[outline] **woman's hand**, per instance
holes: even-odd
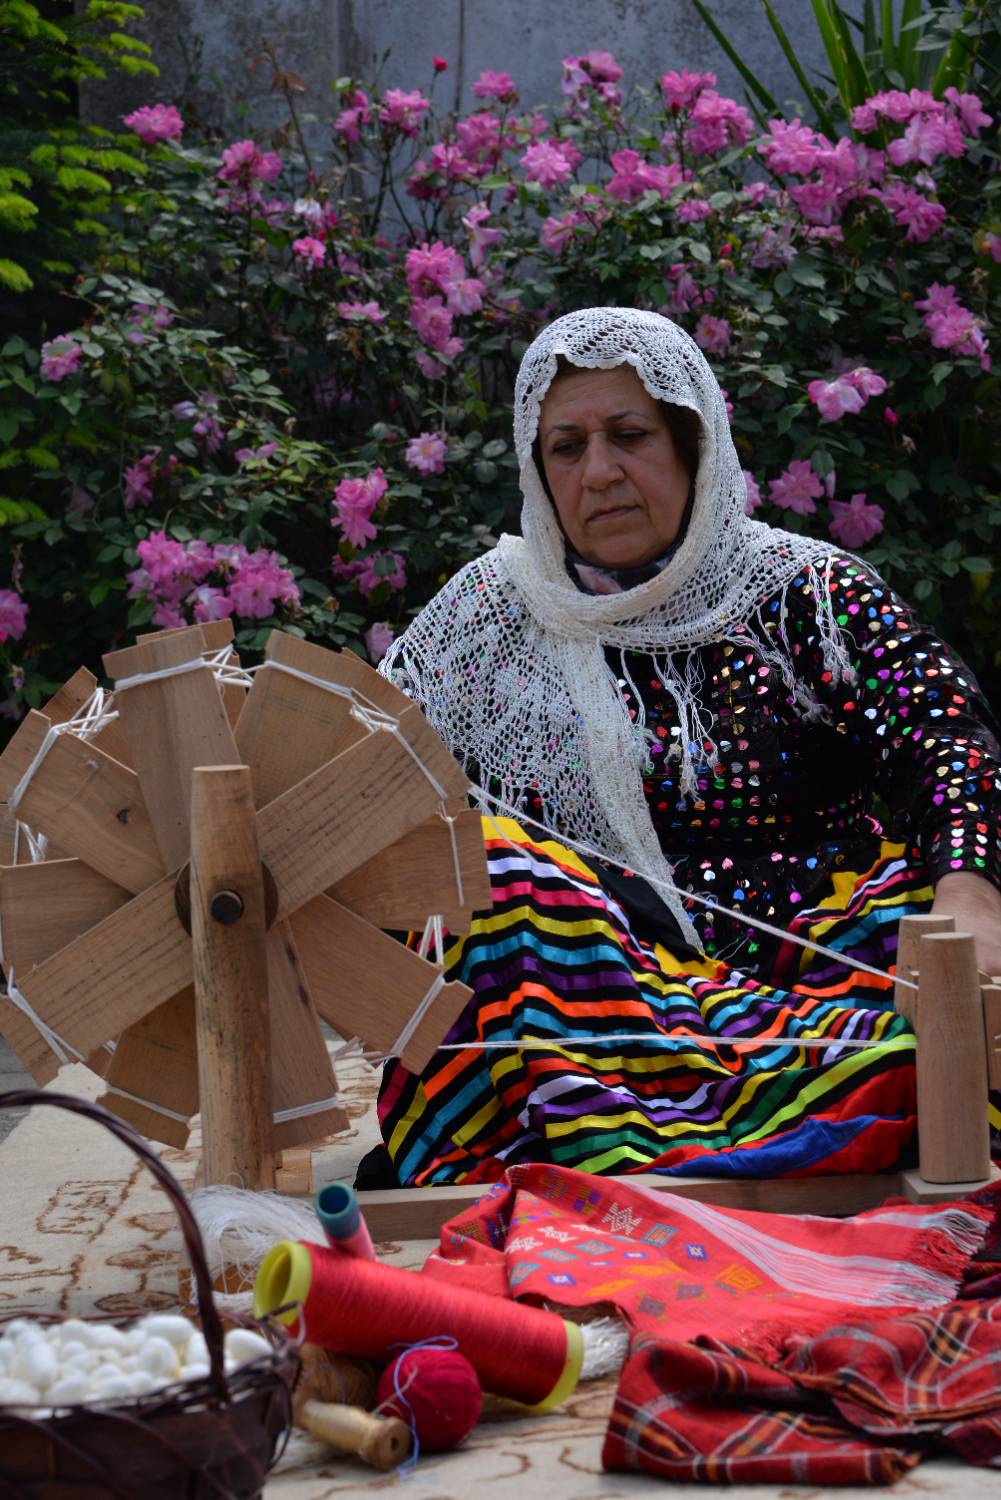
[[[944,875],[936,885],[933,914],[948,914],[955,917],[957,931],[970,933],[975,937],[978,965],[982,973],[1001,983],[1001,892],[991,882],[976,874],[960,871]]]

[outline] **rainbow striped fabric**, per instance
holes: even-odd
[[[471,986],[474,997],[446,1040],[468,1046],[438,1052],[420,1077],[389,1062],[379,1098],[382,1133],[402,1185],[490,1181],[515,1162],[549,1162],[603,1175],[644,1171],[762,1177],[890,1170],[914,1154],[914,1033],[893,1009],[890,983],[784,944],[766,975],[751,976],[716,960],[674,956],[667,948],[638,939],[624,912],[578,855],[556,842],[533,837],[512,820],[490,818],[483,825],[495,905],[446,949],[447,975]],[[909,868],[900,845],[883,844],[871,869],[838,872],[823,903],[796,916],[799,933],[880,968],[891,961],[896,924],[903,914],[928,910],[933,894],[926,876]],[[831,1047],[813,1048],[766,1040],[777,1037],[831,1038]],[[765,1044],[754,1050],[726,1043],[760,1037]],[[853,1050],[833,1044],[837,1039],[873,1043]]]

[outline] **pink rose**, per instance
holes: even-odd
[[[184,127],[181,115],[173,105],[159,103],[151,106],[143,106],[122,119],[122,123],[137,134],[142,144],[155,144],[162,141],[178,139],[182,136]]]
[[[424,474],[438,474],[444,472],[447,443],[440,435],[428,432],[423,432],[409,442],[405,454],[405,460],[412,467]]]
[[[717,81],[716,75],[712,72],[702,73],[693,73],[687,70],[666,72],[659,80],[665,104],[672,109],[688,109],[704,89],[714,87]]]
[[[494,98],[505,103],[516,103],[518,98],[515,82],[508,73],[503,71],[499,72],[484,70],[471,86],[471,91],[477,98]]]
[[[40,369],[43,377],[54,382],[58,382],[76,373],[83,351],[71,338],[65,337],[47,341],[42,345]]]
[[[879,505],[867,503],[865,492],[853,494],[849,502],[830,501],[832,516],[830,531],[835,540],[846,547],[853,548],[865,545],[884,529],[884,511]]]
[[[823,486],[807,460],[793,460],[778,478],[769,482],[769,500],[781,508],[792,510],[796,513],[805,516],[816,512],[815,499],[823,495]]]
[[[362,638],[371,661],[376,665],[382,660],[395,638],[393,630],[387,622],[381,621],[372,623],[364,633]]]
[[[529,147],[520,159],[527,181],[538,181],[543,188],[550,188],[563,181],[572,172],[571,160],[561,144],[553,141],[535,143]]]
[[[326,248],[324,242],[311,236],[305,236],[292,242],[292,250],[305,264],[307,269],[311,270],[323,264],[326,256]]]
[[[10,589],[2,588],[0,592],[0,643],[21,638],[26,632],[28,608],[24,601],[17,593]]]
[[[390,89],[385,92],[379,111],[380,122],[386,127],[398,129],[401,133],[410,137],[416,137],[419,128],[421,115],[430,109],[430,101],[418,91],[406,91],[398,89]]]
[[[387,585],[392,593],[402,590],[406,584],[406,572],[404,558],[397,552],[379,552],[368,554],[359,560],[361,564],[356,577],[357,588],[368,597],[381,585]]]
[[[727,319],[704,313],[697,322],[694,334],[695,340],[706,353],[715,354],[724,354],[730,349],[732,334],[731,325]]]
[[[843,415],[860,411],[864,404],[863,395],[856,387],[842,377],[830,382],[815,380],[808,385],[807,391],[810,401],[816,405],[823,419],[829,421],[839,420]]]
[[[359,302],[343,301],[337,303],[337,310],[339,315],[350,321],[368,321],[375,324],[385,321],[387,315],[375,300],[371,300],[364,303]]]
[[[747,515],[751,515],[762,505],[762,497],[760,488],[753,474],[745,468],[742,472],[745,481],[746,495],[744,510]]]
[[[351,545],[357,547],[376,538],[378,532],[370,519],[376,506],[388,487],[382,468],[378,466],[363,479],[351,478],[340,481],[335,488],[335,502],[336,514],[330,523],[335,527],[339,527]]]

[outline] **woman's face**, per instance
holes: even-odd
[[[664,552],[677,536],[688,498],[690,477],[678,453],[660,403],[650,396],[630,364],[607,370],[576,370],[560,375],[550,387],[541,407],[540,442],[546,477],[563,531],[572,545],[587,562],[610,569],[644,565]]]

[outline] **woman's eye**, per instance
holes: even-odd
[[[558,455],[564,455],[577,450],[580,445],[578,440],[565,440],[552,447],[551,452]]]
[[[635,441],[646,435],[640,431],[627,431],[616,433],[615,437],[618,442],[630,442]]]

